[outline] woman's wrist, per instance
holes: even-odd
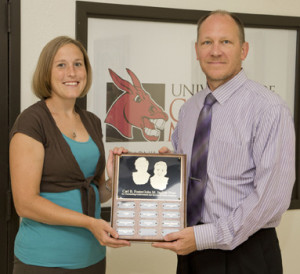
[[[86,219],[87,218],[85,222],[84,223],[83,227],[84,227],[89,230],[92,231],[93,229],[94,224],[95,220],[95,218],[90,216],[85,215]]]
[[[110,177],[109,179],[105,181],[105,187],[108,192],[112,192],[112,183]]]

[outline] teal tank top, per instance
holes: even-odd
[[[95,264],[104,258],[106,253],[106,248],[99,243],[90,231],[84,228],[65,226],[49,225],[34,221],[27,218],[23,218],[15,240],[15,256],[21,261],[26,264],[48,267],[57,267],[69,269],[74,269],[83,268]],[[86,142],[77,142],[63,135],[80,167],[86,178],[94,174],[100,154],[99,150],[94,142],[91,138]],[[63,207],[82,213],[80,189],[76,189],[69,191],[56,193],[40,192],[41,196]],[[101,208],[99,194],[96,186],[92,184],[95,190],[96,196],[96,204],[95,217],[100,219]]]

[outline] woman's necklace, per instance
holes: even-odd
[[[75,111],[75,121],[74,130],[72,131],[72,135],[73,139],[76,139],[77,136],[76,129],[77,113]]]
[[[60,130],[64,129],[68,131],[69,132],[71,131],[71,135],[73,139],[76,139],[77,137],[76,127],[77,123],[77,117],[79,115],[74,109],[74,118],[72,123],[66,123],[66,121],[63,122],[63,115],[61,115],[60,111],[57,112],[55,107],[52,107],[52,105],[51,100],[47,100],[46,103],[47,106],[49,110]],[[72,125],[71,129],[70,128],[70,124]],[[73,130],[72,128],[73,126]]]

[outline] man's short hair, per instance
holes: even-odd
[[[197,42],[199,38],[199,31],[202,24],[206,19],[212,15],[217,14],[223,15],[227,15],[231,17],[234,20],[238,27],[239,33],[239,38],[241,45],[245,42],[245,36],[244,25],[243,23],[238,16],[234,14],[224,10],[214,10],[216,11],[211,11],[211,12],[205,15],[198,20],[197,27]]]

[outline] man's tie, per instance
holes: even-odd
[[[205,97],[204,105],[199,115],[196,128],[193,145],[191,161],[191,171],[187,195],[187,221],[189,226],[195,225],[200,221],[202,204],[206,186],[207,180],[207,160],[209,144],[209,140],[211,127],[211,122],[212,112],[211,107],[217,101],[211,92]]]

